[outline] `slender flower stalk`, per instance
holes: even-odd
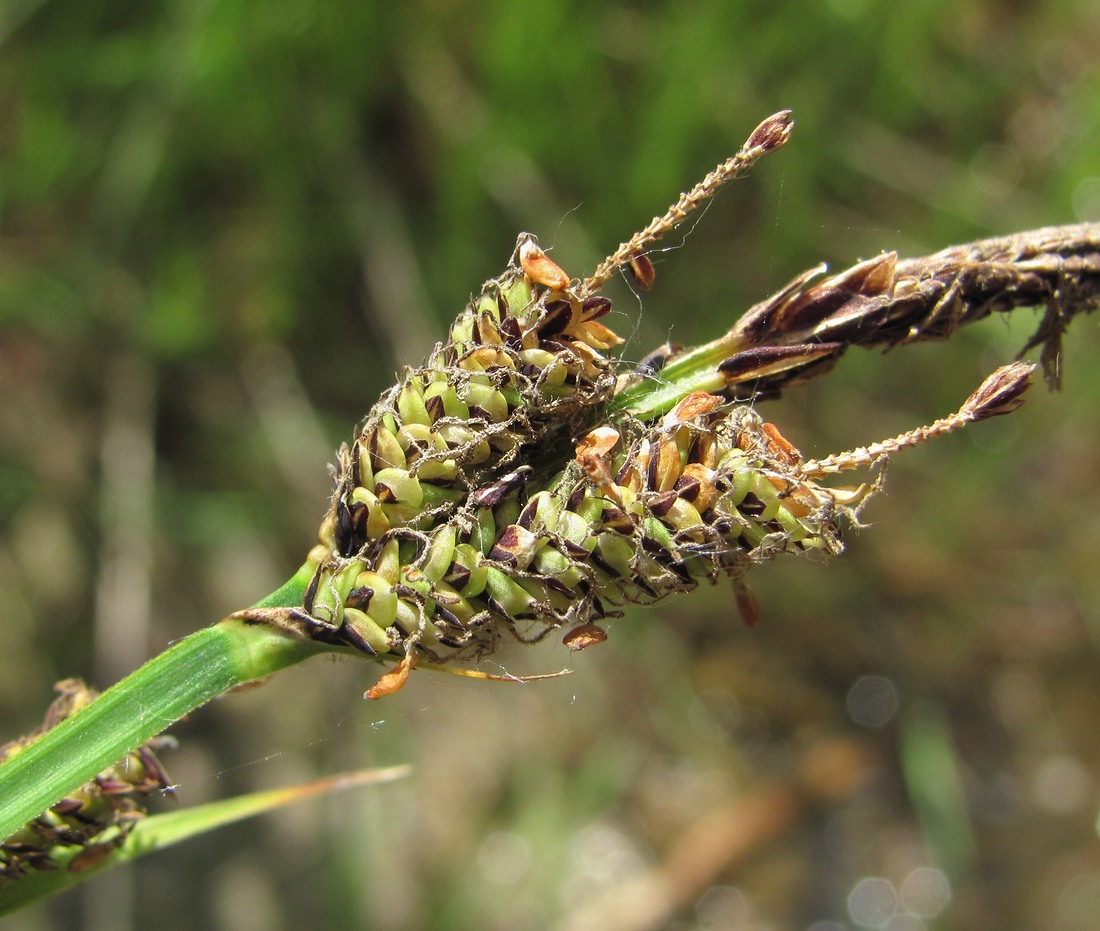
[[[819,478],[827,474],[848,471],[881,462],[897,452],[986,419],[1011,413],[1023,403],[1022,395],[1029,386],[1034,365],[1017,362],[999,368],[986,379],[957,412],[934,422],[890,439],[844,453],[831,455],[821,460],[811,460],[801,466],[801,473],[808,478]]]
[[[743,176],[762,156],[775,152],[789,140],[794,124],[790,110],[783,110],[769,117],[758,126],[735,155],[721,163],[674,203],[662,216],[656,217],[642,230],[637,233],[608,256],[584,282],[581,289],[582,294],[589,294],[599,290],[618,268],[628,264],[647,289],[653,285],[651,267],[645,262],[641,268],[635,265],[648,249],[668,233],[680,226],[690,214],[704,205],[728,182]]]

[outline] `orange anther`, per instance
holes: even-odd
[[[396,693],[404,687],[412,668],[416,665],[417,657],[410,647],[410,652],[406,654],[398,664],[382,675],[370,689],[363,696],[368,699],[378,699]]]
[[[520,265],[527,276],[534,282],[554,290],[564,290],[568,287],[570,279],[563,269],[550,259],[546,253],[537,245],[533,238],[528,238],[523,240],[519,246],[518,255]]]

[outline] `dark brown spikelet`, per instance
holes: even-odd
[[[1039,327],[1022,351],[1041,344],[1044,375],[1052,388],[1060,385],[1061,336],[1072,317],[1100,307],[1100,222],[1048,228],[955,246],[927,256],[903,260],[891,251],[822,279],[823,265],[800,275],[779,292],[748,311],[719,343],[728,347],[730,357],[722,368],[730,372],[731,394],[736,397],[748,396],[735,385],[761,377],[739,360],[748,352],[817,345],[818,353],[806,351],[803,361],[766,374],[766,385],[754,385],[755,392],[773,396],[787,384],[824,371],[850,346],[887,348],[910,342],[946,339],[960,327],[993,314],[1031,306],[1046,308]]]

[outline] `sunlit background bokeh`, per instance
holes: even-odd
[[[334,0],[7,0],[0,20],[0,740],[40,719],[55,679],[79,674],[104,687],[174,640],[272,591],[308,551],[331,486],[325,464],[401,364],[422,358],[473,290],[503,268],[520,230],[531,230],[572,275],[581,275],[738,145],[764,116],[790,106],[798,123],[790,144],[720,196],[703,218],[656,255],[657,288],[639,299],[618,279],[607,287],[631,359],[669,338],[684,344],[718,335],[746,308],[819,260],[838,268],[888,248],[911,256],[969,239],[1100,217],[1100,7],[1092,0],[1039,3],[836,0],[829,2],[338,2]],[[530,649],[511,644],[483,668],[518,673],[574,668],[573,676],[522,687],[418,673],[403,693],[370,705],[359,698],[378,671],[360,662],[315,660],[256,690],[224,699],[173,728],[182,745],[164,759],[184,805],[362,766],[412,763],[408,781],[303,805],[153,857],[8,921],[10,929],[371,929],[886,931],[1091,931],[1100,916],[1100,572],[1100,318],[1072,326],[1062,394],[1036,389],[1021,412],[899,457],[844,557],[827,565],[790,559],[754,573],[763,626],[746,630],[725,584],[609,623],[610,641],[573,657],[556,639]],[[831,376],[793,391],[765,411],[810,456],[890,436],[948,412],[1027,340],[1038,319],[1025,310],[939,344],[848,356]]]

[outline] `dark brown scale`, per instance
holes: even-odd
[[[632,531],[635,525],[633,519],[621,508],[614,506],[607,506],[601,516],[601,528],[624,534]]]
[[[519,469],[509,473],[490,485],[484,486],[471,493],[470,500],[474,506],[493,508],[500,504],[506,496],[523,485],[526,479],[527,474],[532,471],[530,466],[524,466]]]
[[[351,511],[341,499],[337,505],[336,521],[334,531],[335,542],[337,551],[341,556],[349,556],[354,550],[354,525]]]
[[[566,509],[570,511],[575,511],[579,510],[581,504],[584,499],[587,488],[587,483],[582,479],[575,487],[567,499]]]
[[[435,611],[432,619],[437,622],[441,621],[450,627],[457,630],[463,628],[459,618],[442,605],[436,602]]]
[[[426,399],[425,404],[428,414],[433,423],[434,423],[443,417],[445,412],[443,398],[437,395]]]
[[[529,531],[533,524],[538,511],[538,499],[533,499],[525,505],[516,521],[517,525]]]
[[[611,301],[607,298],[598,296],[594,296],[585,299],[581,304],[583,314],[585,320],[594,320],[606,315],[611,309]]]
[[[512,567],[517,566],[519,561],[517,553],[520,547],[519,528],[513,524],[505,528],[488,554],[488,558]]]
[[[129,783],[119,780],[100,777],[97,782],[102,792],[106,795],[114,795],[127,794],[132,791],[134,787]],[[79,806],[84,803],[78,803]]]
[[[444,578],[446,582],[457,590],[460,590],[467,585],[472,574],[469,568],[459,563],[452,563],[452,566]]]
[[[471,421],[475,419],[479,420],[484,423],[489,423],[491,418],[488,412],[480,406],[475,405],[469,407],[469,418]]]
[[[508,616],[498,601],[490,595],[486,599],[486,603],[489,609],[500,618],[505,619],[511,619],[509,615]]]
[[[646,580],[642,578],[635,577],[630,580],[630,584],[639,590],[649,599],[656,600],[661,597],[660,593]]]
[[[687,463],[703,463],[703,451],[704,437],[699,434],[693,434],[688,448]]]
[[[693,576],[685,563],[679,560],[669,563],[664,567],[686,585],[694,585],[696,581],[695,575]]]
[[[51,811],[60,814],[71,814],[77,811],[82,807],[83,803],[79,800],[71,798],[64,798],[51,807]]]
[[[661,543],[648,536],[642,536],[640,543],[641,547],[648,552],[657,555],[665,556],[670,552]],[[635,579],[636,582],[641,580]]]
[[[507,346],[514,351],[519,351],[522,347],[522,331],[518,320],[512,316],[508,316],[500,323],[500,330],[505,339]]]
[[[744,498],[736,507],[740,512],[749,517],[756,518],[760,516],[765,510],[765,503],[751,491],[746,494]]]
[[[544,340],[542,348],[554,354],[567,353],[571,355],[573,353],[572,342],[569,338],[560,334]]]
[[[321,577],[321,572],[315,572],[308,585],[303,595],[303,609],[307,614],[312,614],[313,607]]]
[[[547,303],[537,329],[541,340],[561,333],[568,324],[572,316],[572,306],[567,300],[555,300]]]
[[[647,497],[646,502],[647,509],[657,518],[663,518],[668,512],[678,497],[677,492],[673,490],[663,492],[659,492]]]
[[[654,376],[660,372],[671,359],[682,351],[682,345],[666,342],[664,345],[644,356],[635,366],[635,373],[643,378]]]
[[[355,502],[349,509],[353,528],[352,551],[346,555],[352,555],[368,539],[367,526],[369,515],[369,510],[366,504],[361,502]]]
[[[146,779],[154,782],[161,786],[168,786],[169,780],[166,772],[162,765],[153,752],[147,747],[143,745],[136,750],[146,772]],[[166,793],[174,795],[174,790],[170,786]]]
[[[350,459],[350,471],[351,487],[356,488],[362,486],[360,458],[354,450],[349,454],[345,445],[341,450],[342,458],[346,467]]]
[[[798,367],[799,360],[804,358],[807,363],[828,352],[835,351],[839,353],[844,347],[838,343],[816,343],[779,346],[766,346],[751,348],[734,354],[719,364],[718,369],[727,379],[733,381],[746,379],[756,373],[760,378],[771,373],[784,363],[788,363],[791,368]]]
[[[353,626],[345,624],[341,626],[340,636],[343,638],[352,646],[369,656],[377,655],[377,651],[371,646]]]
[[[548,575],[539,575],[539,580],[546,588],[564,595],[575,595],[575,589],[566,585],[556,578]]]
[[[619,572],[615,569],[602,558],[596,550],[586,556],[590,563],[605,574],[611,578],[622,578]]]
[[[675,486],[675,490],[679,497],[688,502],[694,502],[698,497],[703,483],[697,477],[688,475],[680,477]]]
[[[660,457],[658,454],[658,448],[654,447],[651,452],[646,472],[646,484],[649,489],[656,489],[659,485],[659,478],[658,473]]]
[[[370,454],[372,466],[375,471],[381,470],[384,466],[378,455],[378,449],[377,428],[373,428],[366,438],[367,446]]]
[[[859,290],[857,282],[854,288],[838,287],[830,281],[827,286],[815,286],[782,306],[773,319],[773,325],[786,330],[808,329],[833,314],[833,312],[855,298]]]
[[[361,586],[352,590],[348,595],[345,602],[346,606],[364,611],[368,608],[369,604],[375,593],[371,587],[367,586]]]
[[[555,545],[563,551],[565,555],[581,559],[586,559],[590,555],[588,549],[579,544],[567,539],[563,539]]]

